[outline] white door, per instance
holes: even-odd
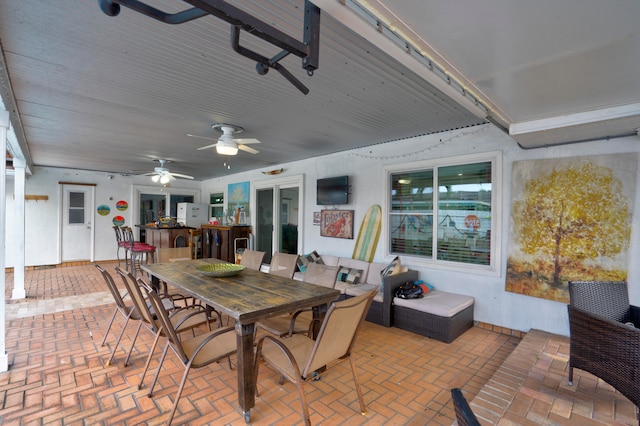
[[[63,185],[62,222],[61,250],[62,254],[62,262],[79,261],[88,260],[93,262],[93,234],[94,186],[72,185]]]

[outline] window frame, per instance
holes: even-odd
[[[502,153],[498,151],[484,153],[431,159],[385,166],[384,171],[384,182],[383,225],[382,234],[384,238],[384,252],[390,258],[397,255],[402,259],[403,264],[419,267],[426,267],[443,270],[495,276],[500,276],[500,271],[502,248],[502,230],[500,226],[502,214]],[[489,265],[485,265],[439,260],[436,255],[432,258],[408,254],[391,253],[390,217],[392,210],[391,205],[392,201],[391,192],[391,175],[406,172],[416,172],[433,169],[434,188],[438,188],[438,168],[443,167],[478,163],[491,162],[491,230],[490,261]],[[438,211],[435,209],[434,214]]]

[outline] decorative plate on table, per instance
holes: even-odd
[[[239,273],[246,268],[245,266],[236,264],[228,263],[222,263],[218,264],[210,264],[202,265],[197,267],[198,272],[206,276],[215,277],[226,277],[235,275]]]

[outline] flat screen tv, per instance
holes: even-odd
[[[317,205],[333,205],[348,204],[348,191],[349,187],[348,182],[348,176],[340,176],[336,177],[317,179]]]

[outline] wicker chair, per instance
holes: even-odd
[[[475,415],[471,409],[467,401],[459,388],[451,389],[451,393],[458,426],[481,426]]]
[[[640,326],[640,308],[629,304],[627,282],[569,281],[570,302],[568,309],[570,333],[569,385],[572,385],[574,367],[590,372],[612,386],[633,403],[636,407],[640,407],[640,329],[635,328]]]

